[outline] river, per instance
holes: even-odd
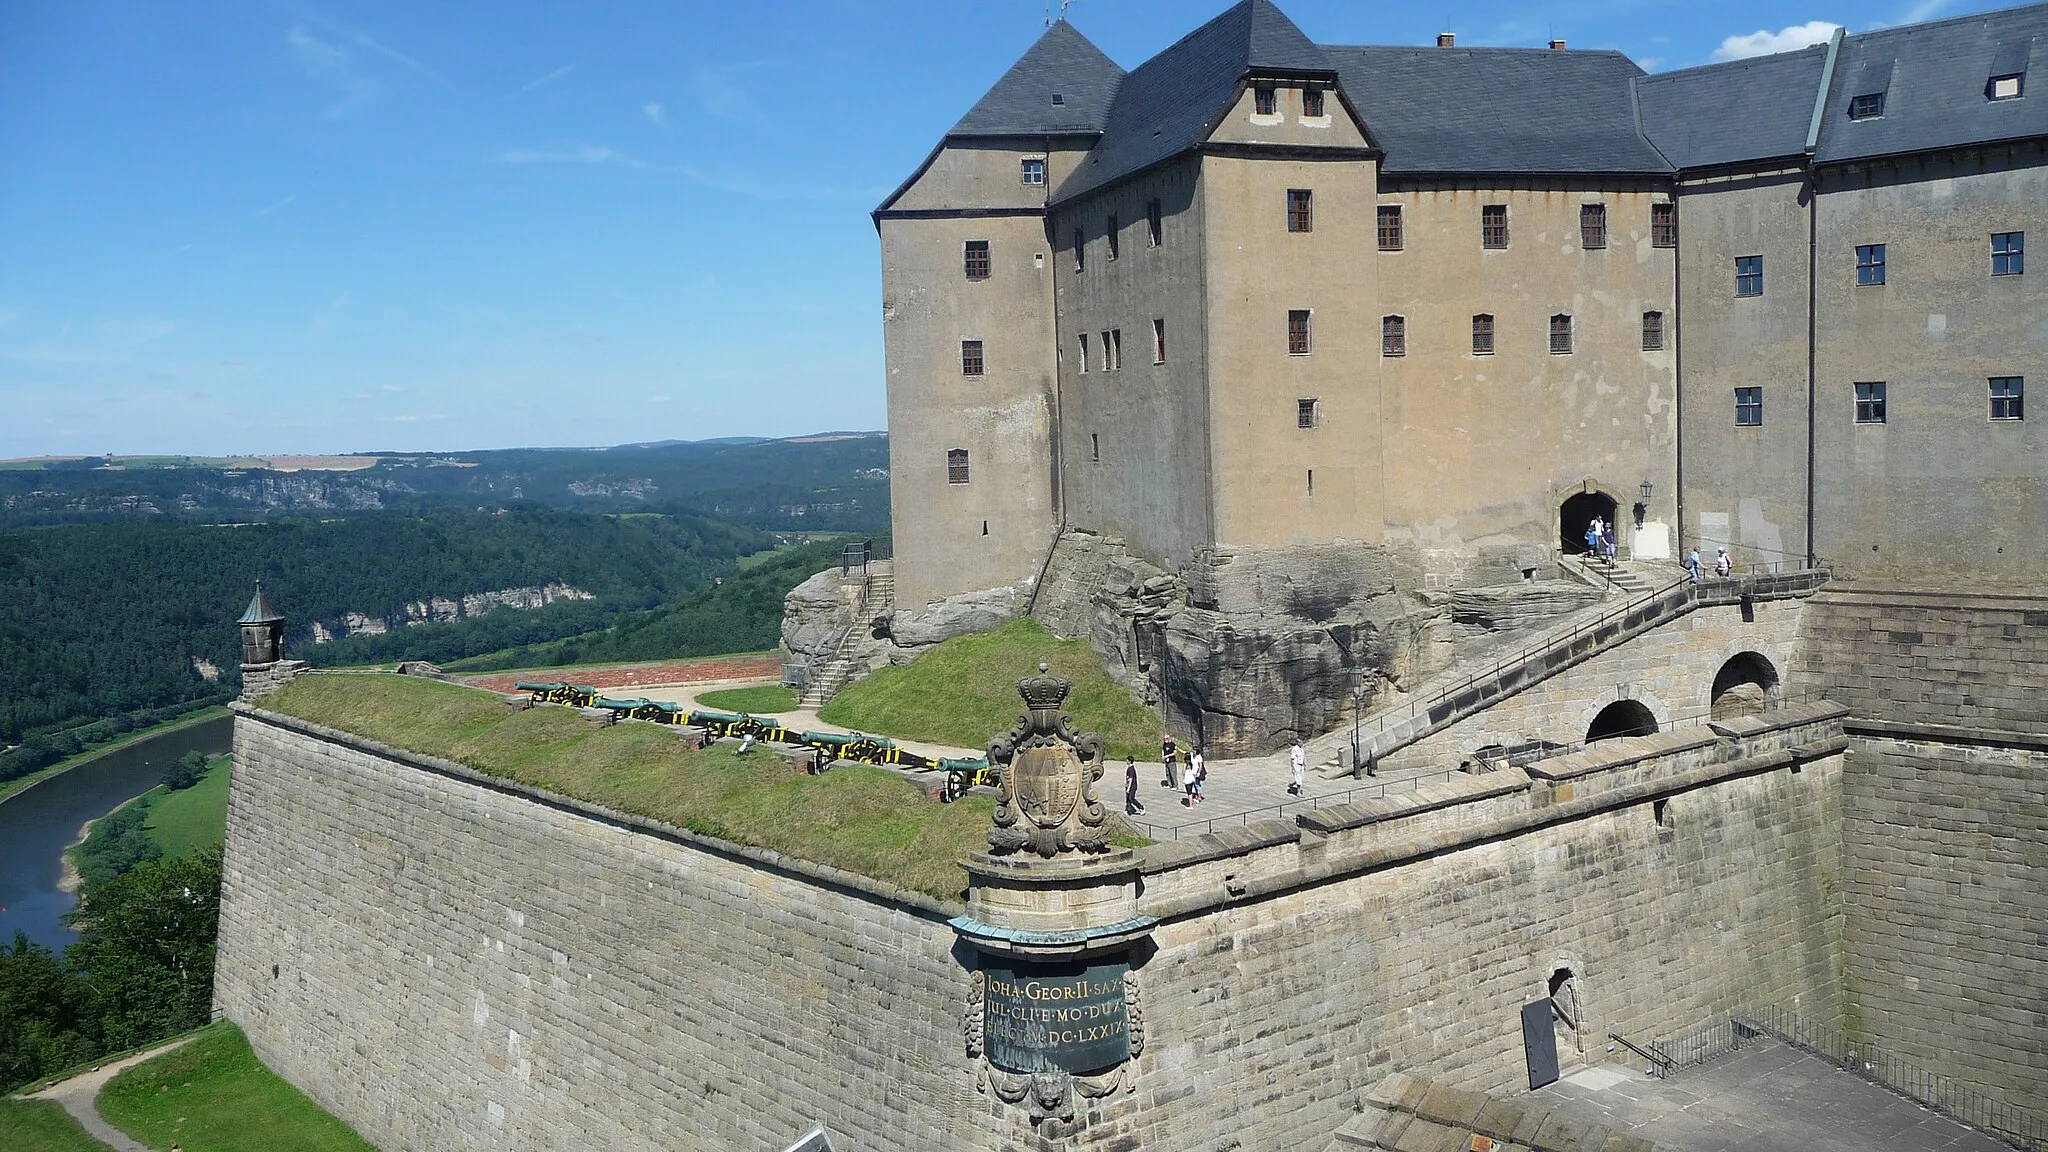
[[[63,851],[77,838],[81,825],[104,816],[154,786],[165,767],[193,749],[212,756],[230,751],[232,716],[223,716],[141,739],[52,777],[0,803],[0,941],[11,943],[17,930],[59,952],[78,937],[64,926],[62,918],[74,908],[76,894],[59,889]]]

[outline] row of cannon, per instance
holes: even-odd
[[[947,773],[942,798],[949,803],[976,785],[997,785],[1001,772],[984,758],[929,757],[901,748],[887,738],[855,733],[790,729],[772,718],[698,709],[686,710],[674,704],[643,699],[614,699],[603,696],[597,688],[560,682],[535,683],[517,682],[515,688],[530,693],[534,702],[611,710],[614,720],[627,719],[700,728],[713,738],[728,738],[809,748],[820,756],[820,766],[838,760]]]

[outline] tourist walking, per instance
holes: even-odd
[[[1289,794],[1299,796],[1303,793],[1305,785],[1305,772],[1306,752],[1301,740],[1298,736],[1293,742],[1289,753],[1290,775]]]
[[[1133,816],[1142,815],[1145,811],[1143,803],[1139,798],[1139,780],[1134,756],[1127,755],[1126,772],[1126,814]]]
[[[1604,559],[1611,566],[1616,558],[1617,546],[1612,524],[1602,526],[1602,542]]]
[[[1715,571],[1718,577],[1726,578],[1732,574],[1732,558],[1724,547],[1718,549],[1715,564]]]
[[[1700,559],[1698,553],[1697,548],[1689,549],[1684,561],[1684,568],[1688,573],[1693,584],[1698,584],[1701,579]]]
[[[1190,753],[1190,764],[1192,768],[1194,780],[1194,786],[1193,797],[1196,804],[1201,803],[1206,777],[1206,763],[1199,746],[1194,746]]]
[[[1600,552],[1601,536],[1601,520],[1596,516],[1588,525],[1585,533],[1586,553],[1588,559],[1597,558]]]
[[[1197,789],[1194,760],[1191,755],[1183,759],[1180,772],[1181,784],[1185,794],[1180,804],[1185,807],[1192,807],[1197,798]]]
[[[1162,741],[1162,759],[1164,771],[1162,786],[1172,788],[1179,786],[1176,777],[1177,745],[1171,734],[1165,734]]]

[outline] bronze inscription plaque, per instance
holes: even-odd
[[[985,1041],[987,1056],[996,1067],[1015,1073],[1049,1072],[1090,1073],[1118,1066],[1130,1057],[1125,996],[1126,962],[1046,964],[985,958]]]

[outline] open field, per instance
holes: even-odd
[[[959,899],[966,883],[958,860],[983,846],[993,801],[975,796],[940,805],[897,772],[847,763],[819,776],[805,775],[767,748],[739,757],[729,742],[702,751],[687,744],[674,728],[631,722],[596,727],[568,708],[539,707],[516,712],[488,692],[429,680],[383,675],[324,675],[303,677],[263,700],[264,708],[411,750],[453,760],[478,770],[718,838],[775,850],[945,899]]]
[[[360,1136],[262,1065],[235,1024],[225,1021],[203,1028],[190,1043],[124,1071],[107,1084],[97,1100],[102,1117],[152,1148],[168,1148],[174,1140],[187,1152],[271,1152],[280,1148],[301,1152],[376,1152]]]
[[[146,795],[148,813],[144,826],[146,832],[159,846],[167,859],[182,856],[193,851],[222,844],[224,840],[231,771],[231,757],[222,756],[210,759],[206,773],[194,787],[170,792],[160,786]]]
[[[972,748],[1013,727],[1024,709],[1016,688],[1018,680],[1036,674],[1040,662],[1074,682],[1066,707],[1078,731],[1100,734],[1112,759],[1129,754],[1144,760],[1156,758],[1163,730],[1159,717],[1108,676],[1085,641],[1063,641],[1047,632],[1035,621],[1024,617],[990,632],[946,640],[909,664],[885,668],[842,690],[819,714],[821,721],[866,732]]]

